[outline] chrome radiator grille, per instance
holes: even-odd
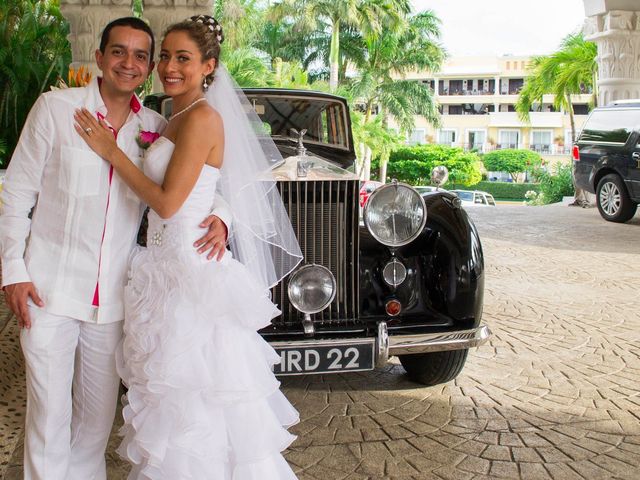
[[[304,256],[303,264],[315,263],[327,267],[334,275],[337,285],[336,297],[330,306],[322,312],[311,315],[317,326],[351,323],[357,318],[358,298],[358,260],[359,182],[355,180],[278,182],[278,187]],[[301,328],[300,313],[290,304],[287,293],[288,276],[281,283],[272,289],[272,297],[283,313],[280,317],[273,320],[273,324],[293,328]]]

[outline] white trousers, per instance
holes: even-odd
[[[29,307],[33,326],[28,330],[23,328],[20,338],[26,364],[27,394],[27,406],[24,451],[24,480],[106,480],[105,451],[115,415],[120,380],[115,368],[115,350],[122,336],[122,322],[98,325],[49,314],[36,307]]]

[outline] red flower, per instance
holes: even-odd
[[[138,136],[136,137],[136,141],[140,148],[146,149],[160,137],[160,134],[157,132],[146,131],[140,130]]]

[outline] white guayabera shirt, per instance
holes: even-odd
[[[83,107],[97,115],[106,116],[107,112],[98,88],[98,79],[94,79],[87,87],[48,92],[40,96],[30,112],[6,175],[1,196],[0,219],[0,254],[2,261],[2,285],[32,281],[43,301],[47,312],[84,321],[106,323],[123,320],[123,289],[125,284],[129,255],[135,243],[144,207],[140,200],[112,169],[110,165],[92,151],[74,129],[74,110]],[[141,150],[136,141],[139,130],[161,132],[167,123],[162,116],[142,106],[138,98],[133,96],[131,102],[131,113],[116,137],[118,146],[141,168]],[[230,214],[226,205],[221,205],[213,212],[229,226]]]

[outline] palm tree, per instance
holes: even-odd
[[[57,0],[6,0],[0,3],[0,138],[6,145],[7,155],[11,155],[27,115],[37,97],[55,83],[58,77],[66,77],[65,70],[71,59],[70,46],[66,38],[69,26],[60,12]]]
[[[266,53],[271,59],[273,68],[276,58],[286,62],[301,62],[306,69],[308,67],[306,47],[310,40],[309,35],[303,35],[295,29],[294,24],[281,20],[274,21],[266,21],[263,26],[262,34],[254,41],[254,46],[258,49]]]
[[[224,46],[226,50],[232,50],[243,48],[252,47],[256,41],[260,38],[265,20],[265,9],[260,0],[215,0],[213,9],[216,17],[222,24],[230,27],[224,29],[224,33],[225,37]]]
[[[273,64],[273,73],[272,86],[278,88],[301,89],[310,89],[308,73],[299,62],[286,62],[279,58],[276,58]]]
[[[340,53],[340,30],[347,25],[355,25],[365,33],[380,33],[387,28],[392,29],[403,22],[404,17],[410,10],[409,0],[282,0],[272,6],[272,16],[277,19],[290,18],[294,20],[297,29],[302,32],[320,31],[327,24],[331,37],[329,52],[330,78],[330,85],[331,91],[336,91],[338,84]]]
[[[591,88],[593,93],[593,106],[597,105],[596,79],[597,71],[597,64],[596,60],[597,48],[595,43],[586,41],[582,33],[568,35],[562,42],[558,51],[548,56],[533,57],[530,68],[531,73],[521,91],[515,107],[521,119],[529,123],[529,112],[537,105],[542,106],[543,94],[554,94],[554,107],[558,110],[563,110],[569,113],[572,141],[576,141],[576,130],[571,95],[582,93],[585,88]],[[581,205],[585,202],[585,193],[580,189],[576,187],[574,204]]]
[[[352,112],[351,116],[353,132],[354,142],[362,151],[367,147],[371,149],[371,156],[379,158],[381,168],[385,165],[385,177],[386,175],[386,168],[392,151],[403,145],[403,137],[383,125],[382,117],[378,116],[374,120],[364,123],[364,115],[358,112]],[[357,174],[362,179],[366,179],[370,178],[370,170],[371,166],[370,162],[365,164],[366,152],[360,151],[358,157]],[[379,178],[384,179],[382,172]]]
[[[373,113],[374,106],[378,106],[385,125],[388,115],[393,116],[403,131],[409,131],[414,127],[416,115],[422,115],[433,125],[439,125],[439,113],[431,90],[419,81],[403,79],[409,71],[438,71],[445,57],[445,52],[438,42],[440,21],[432,11],[425,11],[409,18],[405,26],[396,31],[388,30],[379,35],[370,35],[362,40],[365,52],[364,61],[357,63],[359,75],[352,85],[353,96],[364,102],[365,123],[369,122]],[[382,180],[386,175],[386,162],[381,162],[380,174]],[[365,165],[370,162],[371,150],[365,153]]]
[[[261,56],[260,52],[248,47],[231,50],[231,49],[223,51],[222,59],[229,73],[240,87],[263,87],[269,85],[272,80],[272,74],[268,66],[269,61],[265,56]]]

